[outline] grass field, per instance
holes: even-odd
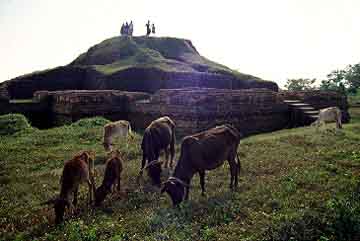
[[[140,167],[141,151],[139,147],[142,138],[138,134],[128,147],[119,139],[115,145],[125,154],[125,168],[122,174],[122,193],[111,195],[101,208],[93,209],[86,206],[87,186],[83,186],[80,193],[80,204],[75,215],[71,217],[67,216],[64,224],[57,227],[53,225],[53,208],[39,204],[59,194],[59,181],[64,161],[69,159],[76,153],[82,150],[92,150],[96,152],[97,186],[101,183],[106,155],[102,146],[102,127],[107,120],[100,118],[85,119],[71,125],[45,130],[39,130],[29,127],[20,116],[6,116],[1,119],[11,118],[11,125],[6,125],[6,132],[2,129],[0,141],[0,240],[322,240],[360,240],[360,109],[350,109],[354,122],[344,125],[344,130],[334,131],[334,124],[319,130],[306,127],[253,136],[242,140],[238,150],[242,166],[239,189],[235,192],[229,192],[230,174],[228,164],[206,174],[207,197],[201,197],[198,175],[193,178],[190,200],[183,203],[177,208],[173,208],[168,197],[149,187],[146,176],[142,186],[136,186],[136,176]],[[14,121],[18,117],[19,122]]]

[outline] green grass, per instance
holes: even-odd
[[[59,181],[63,163],[81,150],[92,150],[96,152],[95,162],[97,171],[96,184],[100,184],[106,156],[102,146],[102,126],[108,121],[102,118],[85,119],[71,125],[45,130],[39,130],[32,128],[3,135],[0,141],[0,186],[1,190],[0,203],[0,240],[256,240],[357,240],[360,232],[360,133],[359,110],[351,109],[354,122],[345,125],[343,130],[335,132],[333,124],[319,130],[306,127],[253,136],[243,140],[238,150],[242,166],[239,189],[235,192],[229,191],[229,164],[207,173],[206,179],[207,197],[201,197],[198,175],[193,178],[190,200],[182,204],[177,208],[173,208],[168,197],[149,187],[145,176],[145,184],[139,188],[136,184],[136,176],[140,167],[141,153],[140,147],[141,136],[136,134],[135,139],[129,143],[129,147],[121,140],[117,140],[116,145],[125,155],[125,166],[122,175],[122,193],[114,195],[104,203],[103,208],[93,209],[86,206],[86,186],[81,187],[79,208],[73,217],[68,217],[65,223],[57,227],[53,226],[53,211],[50,207],[39,205],[59,193]]]

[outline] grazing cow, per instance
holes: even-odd
[[[90,206],[92,202],[92,194],[95,190],[95,187],[93,175],[93,169],[94,165],[93,160],[90,156],[89,152],[84,151],[80,153],[75,156],[70,160],[65,163],[60,181],[61,185],[61,189],[59,197],[50,200],[44,203],[47,204],[54,204],[55,214],[56,218],[55,219],[56,224],[62,223],[65,210],[65,206],[66,207],[72,210],[74,205],[75,207],[77,204],[77,198],[79,186],[82,183],[87,183],[89,188],[88,194],[89,202]],[[73,196],[73,200],[72,205],[70,201],[72,194]]]
[[[99,188],[96,189],[95,194],[95,206],[99,206],[108,194],[112,191],[112,187],[114,187],[117,183],[117,191],[120,191],[120,187],[121,173],[123,169],[122,161],[121,158],[120,153],[119,151],[115,151],[110,159],[108,159],[106,163],[106,167],[104,177],[102,184]]]
[[[311,124],[313,125],[311,126],[315,126],[319,127],[321,125],[326,124],[324,123],[336,122],[336,127],[337,129],[342,128],[342,124],[341,119],[342,118],[341,114],[341,110],[337,107],[330,107],[328,108],[322,109],[319,111],[319,115],[317,120]]]
[[[112,149],[112,142],[114,137],[123,137],[127,138],[127,136],[133,137],[130,124],[128,121],[123,120],[119,120],[119,121],[109,123],[104,126],[103,147],[104,145],[105,151],[111,151]]]
[[[191,180],[195,173],[199,173],[202,192],[203,196],[205,193],[205,171],[214,169],[221,166],[226,159],[229,162],[231,174],[230,190],[231,188],[232,190],[234,183],[236,188],[238,184],[238,174],[240,171],[240,161],[237,155],[237,149],[240,142],[241,135],[236,128],[226,124],[208,130],[200,133],[185,137],[181,145],[181,153],[173,174],[164,184],[164,186],[160,193],[167,192],[171,198],[174,206],[178,204],[188,197]]]
[[[169,151],[170,153],[170,168],[172,165],[175,153],[175,123],[167,116],[165,116],[160,118],[153,121],[145,130],[141,146],[143,153],[142,166],[138,177],[142,176],[143,170],[147,168],[148,173],[152,180],[153,184],[160,187],[161,183],[160,177],[161,171],[161,162],[158,161],[160,154],[160,150],[165,150],[166,160],[165,167],[167,167],[169,163]],[[145,168],[145,166],[147,159],[147,164]]]

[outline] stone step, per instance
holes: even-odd
[[[319,113],[319,111],[315,110],[311,111],[305,111],[304,114],[311,115],[318,115]]]
[[[302,107],[298,107],[296,108],[304,111],[308,111],[317,110],[313,107],[311,106],[304,106]]]
[[[318,115],[309,115],[308,117],[312,118],[313,119],[317,119],[318,117]]]
[[[298,100],[284,100],[285,103],[290,103],[288,104],[293,103],[299,103],[302,101]]]
[[[304,103],[300,102],[298,103],[293,103],[289,104],[290,106],[297,107],[307,107],[311,105]]]

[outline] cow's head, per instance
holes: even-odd
[[[106,152],[111,152],[112,150],[112,145],[109,143],[105,142],[104,141],[103,146]]]
[[[65,210],[66,206],[68,209],[70,206],[70,204],[68,200],[64,199],[57,199],[57,200],[54,205],[56,219],[55,217],[55,223],[58,224],[63,222],[64,212],[65,214]]]
[[[154,185],[160,188],[161,186],[161,180],[160,178],[162,170],[161,166],[161,162],[157,162],[154,164],[150,165],[146,168],[151,179],[153,184]]]
[[[169,180],[165,182],[163,188],[161,189],[161,193],[167,192],[170,197],[174,206],[176,206],[181,203],[184,199],[185,193],[185,189],[183,185],[177,182],[171,181],[169,181]]]
[[[70,204],[68,200],[61,198],[54,198],[56,199],[52,199],[42,204],[52,204],[54,205],[55,215],[55,223],[58,224],[62,223],[64,219],[65,208],[67,207],[68,209],[70,206]]]
[[[110,191],[111,190],[108,190],[105,186],[101,185],[100,187],[96,189],[95,194],[95,204],[96,206],[100,206],[100,205],[103,201]]]

